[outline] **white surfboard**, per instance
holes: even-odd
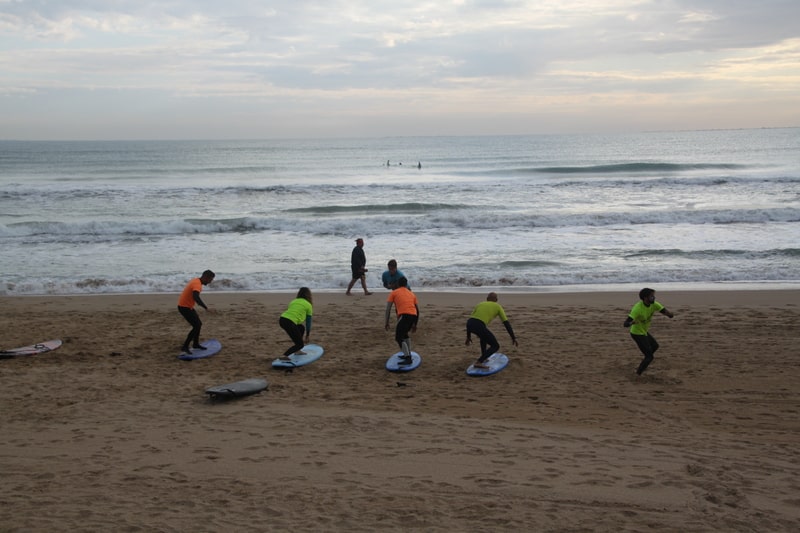
[[[310,364],[322,357],[324,350],[320,345],[314,344],[307,344],[303,349],[304,355],[293,354],[286,360],[279,358],[275,359],[272,363],[273,368],[285,369],[303,366]]]
[[[421,365],[421,356],[416,352],[412,351],[411,354],[412,360],[410,364],[400,364],[400,357],[404,355],[402,351],[400,351],[390,356],[386,363],[386,369],[392,372],[408,372],[415,369]]]
[[[266,389],[268,385],[266,380],[259,378],[251,378],[227,384],[211,387],[205,391],[212,399],[231,398],[245,396],[258,393]]]
[[[178,355],[179,359],[187,361],[210,357],[221,351],[221,343],[215,339],[210,339],[200,343],[206,349],[199,349],[193,348],[190,353],[184,352]]]
[[[491,375],[501,371],[508,365],[509,359],[506,355],[498,352],[489,357],[483,364],[489,368],[476,368],[474,364],[469,366],[466,371],[467,374],[474,377],[479,377]]]
[[[13,349],[0,351],[0,358],[9,358],[21,356],[26,356],[39,354],[51,351],[57,349],[62,345],[62,341],[58,339],[41,342],[27,346]]]

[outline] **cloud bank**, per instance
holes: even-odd
[[[677,129],[799,126],[800,120],[800,3],[793,1],[539,1],[463,0],[436,2],[385,1],[185,1],[149,2],[70,0],[59,2],[0,0],[0,139],[232,138],[543,133]]]

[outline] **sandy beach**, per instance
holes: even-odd
[[[421,367],[408,374],[388,373],[383,364],[398,347],[383,326],[386,290],[372,294],[315,293],[312,341],[323,345],[327,353],[316,363],[289,372],[273,370],[269,363],[291,344],[276,322],[294,293],[203,293],[214,314],[203,313],[203,338],[219,338],[224,348],[216,356],[186,363],[175,358],[189,328],[176,310],[177,294],[138,295],[2,297],[0,348],[9,349],[60,337],[62,348],[40,355],[1,360],[0,531],[613,531],[798,531],[800,520],[800,290],[660,291],[656,299],[676,314],[674,320],[656,314],[651,331],[662,346],[644,377],[634,376],[641,356],[622,323],[637,298],[635,292],[499,294],[520,341],[515,348],[498,320],[491,325],[511,363],[506,370],[487,378],[470,378],[464,371],[477,355],[477,344],[464,346],[466,318],[485,293],[418,292],[422,316],[412,346],[424,357]],[[258,395],[227,401],[211,401],[204,392],[207,387],[253,377],[266,378],[270,387]]]

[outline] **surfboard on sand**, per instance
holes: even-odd
[[[57,349],[62,345],[62,341],[58,339],[41,342],[28,346],[6,350],[0,350],[0,358],[9,358],[21,356],[26,356],[39,354],[51,351]]]
[[[400,364],[400,358],[404,352],[400,351],[390,356],[386,363],[386,369],[392,372],[408,372],[415,369],[421,365],[421,357],[418,353],[413,351],[411,352],[412,360],[411,364]]]
[[[293,354],[289,356],[289,360],[284,360],[280,358],[274,360],[272,363],[273,368],[283,369],[292,368],[303,366],[310,364],[322,357],[324,350],[320,345],[314,344],[309,344],[304,346],[303,351],[306,355],[301,355]]]
[[[208,388],[205,392],[209,395],[211,399],[218,399],[240,397],[258,393],[266,389],[268,385],[266,380],[259,378],[252,378]]]
[[[210,357],[221,351],[221,343],[215,339],[210,339],[200,343],[206,349],[197,349],[193,348],[190,353],[183,352],[177,356],[179,359],[187,361]]]
[[[469,366],[466,371],[468,375],[476,377],[486,376],[494,374],[504,369],[509,364],[509,358],[504,354],[498,352],[489,357],[484,363],[488,368],[476,368],[474,364]]]

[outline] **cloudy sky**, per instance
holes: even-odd
[[[659,1],[573,0],[313,0],[0,0],[0,139],[203,139],[356,136],[547,133],[800,126],[800,0],[663,0]]]

